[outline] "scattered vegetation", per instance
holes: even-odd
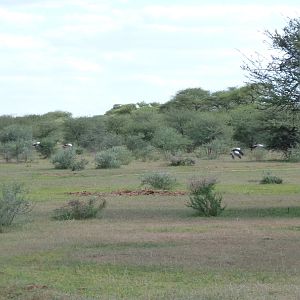
[[[173,187],[176,182],[176,179],[169,174],[165,172],[153,172],[145,174],[144,174],[141,179],[141,184],[144,185],[148,185],[156,189],[160,189],[169,190]]]
[[[283,181],[282,178],[279,177],[271,174],[271,172],[267,172],[263,177],[260,182],[262,184],[282,184]]]
[[[79,159],[76,154],[76,150],[71,148],[67,148],[69,149],[63,149],[59,151],[54,155],[53,156],[51,160],[54,165],[56,169],[70,169],[73,171],[79,171],[85,169],[86,165],[88,164],[88,160],[81,158]]]
[[[101,151],[97,153],[96,152],[95,160],[96,168],[101,169],[116,168],[120,168],[121,165],[128,165],[133,159],[133,155],[131,151],[126,148],[128,147],[122,146],[115,146],[105,150]]]
[[[27,192],[25,189],[23,184],[15,182],[9,184],[3,184],[1,188],[0,201],[0,231],[2,226],[10,226],[17,215],[28,213],[32,207],[30,203],[26,198]]]
[[[290,149],[289,148],[288,157],[288,161],[293,162],[300,162],[300,145],[298,142],[295,146]]]
[[[220,215],[225,208],[225,206],[222,206],[222,195],[217,193],[214,191],[216,183],[216,179],[212,178],[207,179],[207,178],[198,179],[196,178],[192,178],[189,183],[189,191],[190,189],[189,201],[186,205],[196,210],[199,215],[203,215],[208,217],[211,216],[216,216]]]
[[[85,219],[96,218],[106,206],[106,200],[95,196],[90,198],[86,200],[77,200],[79,199],[72,200],[62,207],[54,210],[53,215],[53,219],[58,220],[68,220],[77,219],[75,220]]]

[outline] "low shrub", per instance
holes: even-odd
[[[192,178],[189,184],[190,195],[189,196],[189,202],[185,205],[196,210],[198,215],[211,216],[217,216],[221,214],[225,208],[225,206],[222,206],[222,196],[214,191],[216,183],[216,179],[212,178],[209,179],[205,178],[200,179]]]
[[[115,153],[107,150],[105,150],[97,153],[96,152],[95,160],[96,168],[99,169],[120,168],[121,164],[121,163],[117,158]]]
[[[131,151],[126,148],[128,147],[122,146],[115,146],[107,150],[115,154],[116,155],[116,159],[120,162],[121,165],[128,165],[133,159],[133,155]]]
[[[60,208],[54,210],[53,215],[53,219],[58,220],[69,220],[74,219],[78,220],[83,219],[96,218],[100,213],[106,206],[106,201],[105,199],[101,199],[98,197],[92,197],[84,201],[77,200],[79,199],[69,201],[67,204]]]
[[[135,158],[139,159],[145,162],[146,161],[155,161],[159,160],[161,155],[160,154],[155,147],[151,145],[150,145],[145,146],[145,147],[134,150],[134,154]]]
[[[59,151],[52,157],[51,161],[54,165],[56,169],[71,169],[73,164],[75,163],[76,154],[74,150],[71,148],[67,148],[69,149],[64,149]]]
[[[16,216],[27,213],[31,210],[32,207],[30,203],[26,198],[27,192],[25,189],[23,184],[14,182],[10,184],[3,184],[1,188],[0,199],[0,230],[2,226],[7,226],[11,225]]]
[[[176,181],[176,179],[168,174],[169,173],[159,172],[151,172],[153,173],[148,173],[143,175],[141,181],[142,185],[149,185],[154,188],[157,189],[161,189],[168,190],[172,188]]]
[[[266,175],[264,175],[260,182],[260,184],[281,184],[283,182],[282,178],[272,175],[271,174],[269,171]]]
[[[74,171],[79,171],[85,169],[86,165],[88,164],[88,160],[84,159],[82,159],[78,160],[73,161],[72,165],[71,163],[71,170]]]
[[[170,159],[170,165],[173,166],[190,166],[195,165],[195,160],[191,158],[187,157],[171,156]]]
[[[124,146],[115,146],[105,150],[101,151],[96,154],[95,158],[96,168],[118,168],[122,165],[126,165],[130,163],[133,159],[133,155],[131,151],[129,150]]]

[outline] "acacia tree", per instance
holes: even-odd
[[[209,91],[205,90],[201,88],[187,88],[189,89],[182,90],[176,93],[176,94],[171,100],[160,106],[160,111],[164,111],[172,109],[179,109],[199,111],[205,111],[213,109],[213,103],[212,98]]]
[[[300,29],[300,18],[296,18],[292,19],[289,19],[288,24],[283,28],[282,32],[275,31],[275,32],[266,31],[265,34],[270,41],[269,45],[272,52],[269,59],[258,54],[256,58],[247,58],[247,60],[242,68],[247,71],[250,82],[256,84],[256,90],[262,97],[262,104],[269,106],[294,112],[299,112],[300,108]]]
[[[280,33],[276,29],[275,32],[266,31],[265,34],[270,41],[269,45],[272,52],[269,59],[265,58],[258,54],[256,58],[247,58],[247,62],[241,67],[249,73],[248,77],[255,88],[255,92],[260,96],[258,99],[263,108],[272,109],[271,115],[286,114],[290,114],[290,119],[283,124],[273,121],[270,128],[270,122],[262,129],[269,133],[269,137],[268,148],[282,151],[287,155],[289,149],[297,145],[300,141],[300,134],[298,120],[300,109],[300,18],[289,19],[287,24]]]

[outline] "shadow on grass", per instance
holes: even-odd
[[[278,207],[256,208],[248,208],[240,209],[228,208],[222,213],[221,217],[230,218],[259,218],[268,217],[273,218],[271,217],[281,218],[279,217],[285,218],[289,218],[300,217],[300,206],[292,206],[290,207]]]
[[[182,219],[193,218],[197,217],[210,219],[216,217],[210,217],[200,216],[196,214],[194,210],[182,208],[184,209],[131,209],[113,209],[105,212],[105,218],[115,220],[113,219],[124,220],[136,220],[171,219],[175,220]],[[224,218],[228,219],[233,218],[262,218],[266,217],[271,218],[293,218],[300,217],[300,206],[292,206],[290,207],[277,207],[255,208],[226,208],[223,212],[218,218]]]
[[[161,209],[157,208],[157,209],[150,208],[144,209],[128,208],[130,209],[107,209],[103,214],[105,218],[115,220],[113,219],[120,220],[133,220],[131,221],[138,220],[150,220],[157,219],[155,220],[166,219],[170,219],[179,220],[177,219],[192,217],[189,209],[182,208],[184,209],[165,209],[167,208]]]

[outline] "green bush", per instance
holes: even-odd
[[[130,163],[133,159],[132,151],[128,150],[125,146],[115,146],[105,150],[101,151],[96,154],[95,158],[96,168],[118,168],[122,165],[126,165]]]
[[[85,159],[82,159],[78,160],[73,161],[72,165],[71,163],[71,170],[74,171],[79,171],[85,169],[85,167],[88,163],[89,162]]]
[[[9,184],[3,184],[1,188],[0,199],[0,230],[2,226],[7,226],[11,225],[16,216],[27,213],[31,210],[31,205],[26,198],[27,191],[25,189],[23,184],[17,183],[16,182]]]
[[[51,160],[54,165],[56,169],[71,169],[73,164],[75,163],[75,161],[76,155],[74,150],[70,148],[66,149],[64,149],[59,151],[53,156]]]
[[[144,174],[141,179],[142,186],[143,185],[149,185],[154,188],[157,189],[161,189],[168,190],[172,188],[176,181],[176,179],[168,174],[169,173],[159,172],[151,172],[153,173]]]
[[[147,145],[147,146],[135,150],[134,153],[135,158],[140,159],[143,161],[156,161],[160,159],[160,155],[156,148],[155,147],[151,145]]]
[[[121,164],[122,163],[118,160],[117,159],[116,154],[110,151],[106,150],[105,151],[101,151],[97,153],[96,152],[95,160],[96,168],[99,169],[120,168]]]
[[[79,199],[69,201],[67,204],[60,208],[54,210],[53,215],[53,219],[58,220],[69,220],[74,219],[78,220],[81,219],[96,218],[100,213],[106,206],[106,201],[105,199],[101,199],[98,197],[92,197],[84,201],[77,200]]]
[[[155,131],[153,138],[151,141],[152,145],[165,152],[171,152],[173,155],[178,149],[183,150],[187,149],[187,147],[191,145],[192,142],[185,136],[177,132],[174,128],[168,127],[164,127]]]
[[[221,214],[225,208],[225,206],[222,206],[222,195],[218,194],[214,191],[216,183],[216,180],[212,178],[209,179],[205,178],[200,179],[192,178],[189,184],[190,195],[189,196],[189,201],[186,205],[196,210],[198,215],[211,216],[217,216]]]
[[[116,159],[120,162],[121,165],[127,165],[133,160],[133,156],[131,151],[126,148],[128,147],[122,146],[115,146],[107,150],[115,154],[116,155]]]
[[[265,175],[264,175],[260,182],[262,184],[280,184],[284,181],[281,178],[273,175],[272,176],[270,172],[269,172]]]

